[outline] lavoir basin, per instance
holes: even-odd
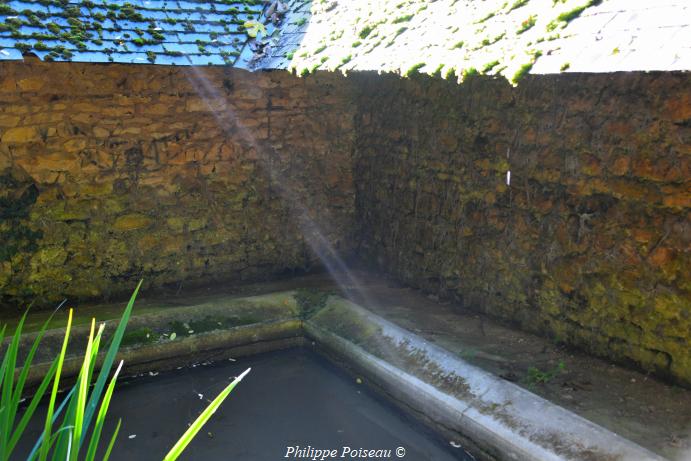
[[[296,459],[401,459],[425,460],[466,459],[493,460],[662,460],[657,454],[611,430],[547,400],[527,389],[481,368],[481,360],[497,357],[481,351],[471,355],[445,339],[425,336],[424,322],[411,322],[404,303],[397,303],[390,309],[340,293],[321,279],[290,280],[289,286],[258,286],[256,291],[226,293],[217,291],[139,299],[122,341],[120,357],[127,364],[109,411],[109,429],[121,418],[123,423],[112,459],[159,460],[213,397],[246,368],[252,369],[183,454],[184,459],[232,459],[251,460]],[[78,308],[64,371],[66,377],[77,375],[91,316],[105,321],[106,338],[114,332],[119,310],[111,305]],[[45,336],[28,379],[35,385],[62,344],[64,334],[59,313]],[[28,320],[29,329],[20,339],[24,351],[36,335],[30,331],[41,320],[32,314]],[[27,452],[41,429],[37,425],[26,435],[22,449]],[[369,294],[379,293],[372,285]]]
[[[397,459],[441,461],[472,460],[461,448],[455,448],[441,437],[373,393],[362,379],[348,374],[308,348],[299,347],[283,351],[265,353],[232,361],[204,362],[168,372],[152,373],[122,381],[111,404],[107,432],[113,429],[118,419],[122,418],[122,425],[112,461],[145,461],[162,459],[187,426],[233,377],[251,366],[252,371],[240,384],[185,451],[181,460],[228,460],[261,461],[289,459]],[[42,428],[38,426],[28,434],[27,441],[36,439]]]

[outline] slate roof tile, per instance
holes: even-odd
[[[190,0],[131,0],[127,1],[105,0],[38,0],[34,1],[0,0],[0,60],[22,59],[22,53],[30,52],[45,60],[91,62],[111,62],[152,63],[166,65],[232,65],[245,47],[248,37],[242,25],[247,21],[259,19],[264,7],[264,0],[220,0],[212,1]]]

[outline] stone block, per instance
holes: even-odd
[[[41,134],[38,128],[33,126],[27,126],[25,127],[21,127],[9,128],[0,134],[0,140],[4,143],[24,143],[41,141]]]
[[[152,225],[154,221],[148,216],[140,214],[132,213],[134,214],[127,214],[116,218],[112,228],[122,231],[130,231],[147,228]]]

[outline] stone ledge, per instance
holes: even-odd
[[[306,334],[319,345],[365,375],[397,402],[424,415],[441,433],[461,435],[461,440],[469,440],[481,448],[481,458],[507,460],[660,460],[664,459],[626,439],[512,384],[467,363],[450,353],[348,301],[331,298],[327,307],[305,323]]]
[[[294,291],[283,291],[265,295],[235,298],[224,296],[202,299],[188,299],[186,304],[160,307],[131,317],[128,332],[146,327],[152,332],[170,328],[171,322],[190,323],[218,315],[221,326],[174,340],[164,339],[149,343],[142,337],[122,349],[119,358],[126,361],[128,374],[172,369],[179,365],[208,360],[217,360],[303,345],[306,337],[314,341],[313,345],[362,374],[397,404],[421,417],[427,423],[452,440],[459,440],[480,459],[543,460],[615,460],[619,459],[656,460],[664,459],[598,425],[468,363],[455,355],[339,296],[330,296],[325,303],[313,297],[314,306],[305,306]],[[64,374],[67,382],[78,373],[80,364],[80,340],[87,334],[88,324],[74,326],[71,353],[65,365]],[[41,358],[53,357],[59,348],[64,328],[48,330]],[[228,327],[223,321],[253,312],[252,323]],[[35,384],[50,363],[45,359],[33,369],[28,381]],[[21,340],[26,345],[32,341],[36,333],[27,333]],[[106,330],[111,334],[118,321],[108,320]]]

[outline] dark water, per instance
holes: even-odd
[[[286,456],[289,447],[337,449],[337,457],[328,459],[402,459],[410,461],[455,460],[471,460],[462,450],[451,447],[448,442],[410,418],[357,383],[348,375],[315,353],[302,349],[294,349],[225,362],[121,382],[117,388],[109,412],[111,423],[122,417],[122,427],[111,459],[117,461],[160,460],[206,405],[235,376],[251,366],[253,370],[236,388],[183,454],[180,460],[259,460],[312,459],[312,457]],[[352,457],[352,452],[341,458],[344,448],[391,450],[390,457]],[[395,450],[402,446],[406,456],[399,458]]]

